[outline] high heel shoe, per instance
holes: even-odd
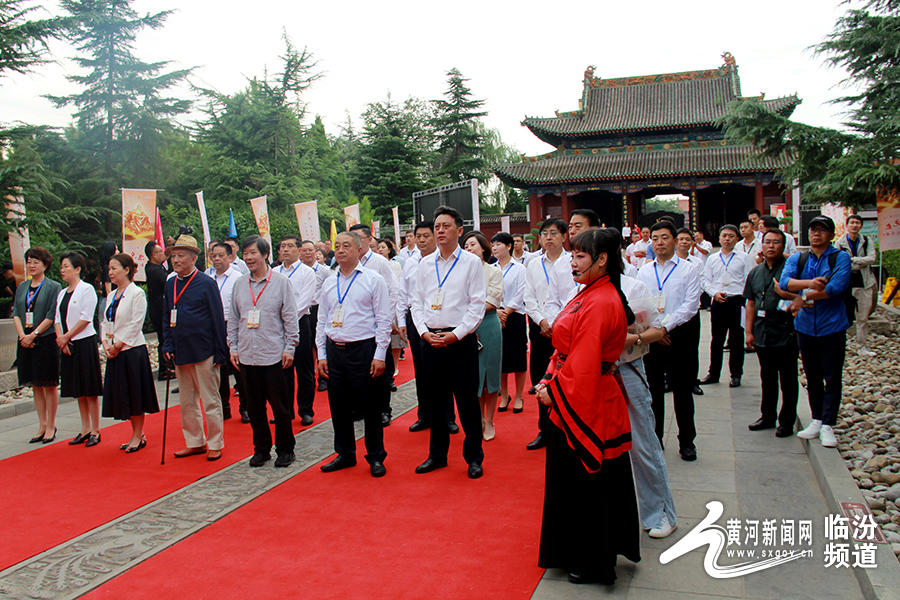
[[[143,436],[138,445],[133,447],[129,446],[125,449],[126,453],[131,453],[136,452],[143,448],[147,445],[147,440]]]
[[[43,444],[47,444],[52,442],[55,441],[56,434],[57,432],[57,428],[54,428],[53,436],[49,439],[44,438],[42,441]]]
[[[506,412],[508,409],[509,405],[511,401],[511,397],[507,396],[507,401],[506,405],[498,405],[497,410],[499,412]]]
[[[78,445],[87,442],[90,435],[90,433],[86,434],[79,433],[76,437],[68,442],[69,445]]]
[[[91,447],[96,445],[100,443],[101,439],[101,435],[99,433],[96,435],[90,434],[85,445],[87,447]]]
[[[523,406],[516,408],[518,407],[513,406],[513,413],[519,414],[517,413],[522,413],[524,409],[524,398],[523,400]]]
[[[485,441],[490,441],[494,439],[495,437],[495,429],[493,428],[492,427],[488,433],[488,430],[484,430],[483,435],[484,442]]]
[[[41,433],[35,437],[31,438],[28,443],[38,443],[43,441],[44,433]]]

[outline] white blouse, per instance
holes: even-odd
[[[526,278],[526,268],[520,263],[512,260],[506,265],[500,268],[502,274],[504,290],[503,303],[503,308],[512,309],[519,314],[525,314],[524,303],[524,298]]]
[[[89,324],[80,332],[72,338],[73,341],[93,336],[97,333],[92,323],[98,300],[95,288],[81,279],[77,284],[70,298],[67,309],[66,322],[66,330],[68,331],[74,328],[79,321],[85,321]],[[62,323],[60,309],[61,304],[68,288],[64,287],[58,294],[55,319],[55,323]]]
[[[116,290],[110,293],[107,299],[106,309],[102,317],[101,328],[103,340],[113,344],[121,341],[125,346],[122,350],[141,346],[146,344],[142,329],[147,311],[147,302],[146,295],[142,289],[133,283],[129,283],[125,288],[115,314],[115,321],[111,322],[108,319],[109,310],[115,300]],[[113,336],[111,340],[106,334]]]
[[[502,273],[498,267],[494,264],[484,263],[483,266],[486,291],[486,302],[491,304],[497,308],[502,306],[504,287]]]

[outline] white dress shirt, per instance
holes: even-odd
[[[231,266],[235,268],[239,273],[244,274],[249,274],[249,269],[244,261],[240,257],[235,256]]]
[[[411,306],[414,322],[420,334],[423,335],[431,329],[453,328],[453,332],[459,340],[475,331],[482,321],[485,312],[486,292],[482,262],[478,257],[457,246],[446,261],[441,255],[439,250],[425,258],[418,265]],[[432,309],[433,301],[439,288],[443,291],[443,301],[440,309]],[[442,280],[439,286],[438,276]]]
[[[483,267],[485,277],[486,295],[486,302],[492,304],[495,308],[499,308],[503,306],[504,286],[504,282],[502,272],[497,264],[493,264],[484,262]]]
[[[687,258],[683,258],[675,254],[682,260],[686,260],[692,264],[698,271],[701,275],[701,283],[702,281],[702,272],[704,268],[704,263],[699,257],[689,254]]]
[[[624,270],[623,275],[628,276],[626,277],[636,278],[638,270],[635,266],[625,261],[624,266]]]
[[[638,303],[642,300],[654,298],[655,296],[649,287],[639,279],[623,275],[620,279],[621,289],[635,315],[635,322],[628,328],[628,332],[636,334],[645,332],[648,328],[658,328],[662,326],[662,315],[651,306],[648,311],[645,303]],[[633,345],[624,349],[619,359],[620,364],[631,362],[649,352],[649,343],[642,343],[641,346]]]
[[[324,282],[320,299],[316,332],[316,343],[319,359],[326,359],[326,337],[335,342],[352,342],[366,340],[374,337],[376,341],[376,349],[374,359],[384,361],[390,341],[392,317],[387,285],[382,277],[373,270],[364,268],[359,262],[354,269],[353,274],[348,278],[338,271],[335,277],[329,279]],[[336,327],[333,323],[336,309],[343,305],[343,315],[342,326]],[[338,295],[338,287],[340,287],[340,299]]]
[[[398,285],[398,299],[396,309],[396,314],[397,322],[399,327],[406,326],[406,313],[411,310],[412,296],[415,290],[415,281],[419,263],[423,258],[420,253],[418,256],[411,256],[404,266]],[[434,256],[433,251],[429,256]]]
[[[538,326],[545,317],[544,308],[548,295],[550,280],[550,275],[553,271],[555,264],[560,261],[570,262],[569,253],[564,250],[554,262],[545,254],[529,263],[526,269],[526,284],[524,296],[525,309],[530,319]]]
[[[361,257],[360,262],[361,265],[378,273],[384,278],[388,288],[391,314],[395,314],[396,308],[398,301],[398,281],[393,268],[391,266],[389,261],[381,255],[369,249],[367,253]]]
[[[288,278],[292,286],[298,313],[298,319],[309,314],[309,308],[312,303],[314,297],[316,286],[316,277],[313,269],[299,261],[288,266],[284,264],[274,268],[275,272],[279,273]]]
[[[410,250],[408,246],[405,246],[399,251],[398,256],[401,256],[403,259],[407,260],[411,258],[421,258],[421,251],[416,246],[414,249]]]
[[[124,345],[123,350],[146,345],[142,330],[147,311],[147,301],[145,291],[130,281],[123,291],[112,323],[108,319],[109,310],[115,301],[115,297],[119,290],[114,290],[108,295],[106,307],[101,322],[102,335],[108,343],[122,342]],[[112,339],[106,338],[105,333],[112,334]]]
[[[511,259],[507,265],[503,266],[498,265],[502,272],[504,290],[503,295],[503,308],[508,308],[519,314],[525,314],[524,302],[524,298],[526,279],[526,268],[520,263]]]
[[[550,280],[548,284],[548,290],[544,306],[544,316],[551,326],[558,315],[565,306],[572,290],[576,287],[572,274],[571,257],[567,255],[566,260],[557,260],[553,265],[553,269],[550,273]]]
[[[333,271],[325,265],[315,262],[312,268],[315,274],[316,281],[316,285],[311,305],[318,305],[324,281],[333,275],[334,275],[334,271]]]
[[[697,269],[688,261],[681,260],[676,255],[662,264],[658,258],[640,268],[638,272],[638,279],[647,285],[654,297],[664,296],[665,302],[662,324],[668,332],[688,321],[699,312],[699,301],[701,293],[701,278]]]
[[[92,323],[98,302],[95,289],[85,281],[79,280],[71,295],[67,309],[66,322],[66,328],[69,332],[81,320],[88,322],[86,327],[72,338],[73,341],[93,336],[97,333]],[[60,305],[67,291],[68,287],[63,287],[57,297],[55,323],[61,323]]]
[[[749,244],[743,239],[736,244],[734,251],[748,255],[752,260],[755,266],[757,256],[761,249],[761,239],[758,237],[754,237],[753,241]]]
[[[698,258],[705,264],[712,252],[713,246],[708,240],[704,240],[697,245],[708,253],[704,254],[693,247],[691,249],[691,255]]]
[[[218,275],[214,268],[212,275],[216,282],[222,302],[224,314],[224,318],[227,324],[231,313],[232,293],[234,285],[241,275],[241,273],[235,269],[231,264],[228,269],[221,275]]]
[[[704,291],[711,297],[722,291],[726,297],[742,295],[749,272],[756,266],[755,261],[750,259],[749,255],[734,251],[726,255],[720,251],[711,255],[705,266],[702,283]]]

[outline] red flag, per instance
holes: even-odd
[[[156,243],[165,251],[165,239],[162,231],[160,215],[159,211],[157,206],[156,211],[156,218],[155,239]],[[167,260],[163,264],[164,267],[168,269]]]

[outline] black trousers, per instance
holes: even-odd
[[[311,327],[311,319],[309,315],[304,315],[299,321],[299,341],[294,354],[293,368],[284,370],[286,381],[287,404],[290,408],[291,419],[294,418],[294,375],[296,372],[296,394],[297,414],[302,417],[314,415],[313,406],[315,391],[315,366],[313,352],[314,331]]]
[[[741,309],[744,304],[744,299],[740,296],[727,297],[725,302],[721,303],[713,301],[710,312],[711,317],[712,337],[710,349],[710,361],[709,374],[715,381],[720,378],[723,361],[725,341],[727,336],[729,347],[729,367],[731,376],[739,378],[743,376],[744,348],[744,334],[741,317]]]
[[[381,413],[389,415],[392,415],[391,398],[391,386],[393,382],[393,375],[395,367],[392,351],[389,344],[385,357],[385,377],[378,379],[375,383],[374,393],[379,402]]]
[[[813,419],[821,420],[824,425],[835,426],[842,395],[842,374],[846,350],[846,331],[840,331],[826,336],[812,336],[797,332],[797,337],[802,361],[807,380],[807,393]]]
[[[446,347],[434,348],[422,338],[420,344],[423,366],[423,375],[429,382],[433,400],[429,457],[437,462],[446,462],[449,449],[449,433],[448,424],[452,418],[451,407],[455,398],[461,426],[464,432],[463,456],[467,463],[482,463],[484,456],[482,446],[483,435],[478,390],[478,353],[476,336],[472,334]]]
[[[344,344],[335,343],[330,338],[326,340],[327,363],[329,375],[328,396],[334,434],[334,449],[340,456],[356,461],[356,446],[353,412],[362,412],[365,423],[365,444],[367,452],[366,459],[370,464],[375,461],[382,462],[386,456],[383,441],[383,426],[381,420],[381,405],[376,392],[388,379],[390,373],[386,368],[383,374],[376,378],[371,377],[370,370],[376,349],[375,338]]]
[[[529,318],[530,360],[530,374],[532,386],[536,386],[547,372],[549,361],[554,351],[551,339],[542,335],[540,326],[536,324]],[[549,432],[550,421],[549,416],[549,407],[538,402],[539,418],[538,422],[540,434],[545,435]]]
[[[267,417],[266,402],[271,406],[275,423],[275,443],[277,454],[283,454],[293,452],[295,444],[295,439],[292,431],[290,407],[286,402],[285,379],[281,362],[266,366],[239,365],[244,375],[245,390],[241,395],[242,401],[246,396],[246,403],[253,433],[254,451],[269,454],[272,446],[272,435]]]
[[[417,418],[430,425],[432,417],[432,405],[434,401],[433,395],[429,392],[428,381],[424,374],[424,368],[420,344],[421,339],[413,321],[411,313],[407,310],[406,319],[407,333],[409,348],[412,354],[415,373],[415,381],[418,404],[417,411]],[[455,422],[455,413],[451,400],[446,408],[450,424]]]
[[[311,331],[312,341],[312,347],[315,352],[315,339],[316,331],[318,320],[318,310],[319,306],[316,304],[310,306],[310,319],[309,323]],[[315,377],[318,370],[314,361],[314,375]],[[327,378],[323,380],[327,382]]]
[[[798,344],[793,340],[784,346],[770,347],[757,347],[757,355],[760,366],[760,375],[762,392],[761,409],[761,416],[766,422],[775,423],[777,418],[779,426],[792,428],[796,421],[799,388],[797,364],[798,354]],[[779,391],[779,380],[782,394],[782,407],[779,414],[777,410]]]
[[[663,439],[665,416],[665,387],[668,380],[673,392],[674,410],[679,430],[678,439],[681,448],[693,448],[696,431],[694,423],[694,403],[692,389],[696,379],[700,333],[700,320],[698,312],[692,319],[669,332],[671,343],[668,347],[655,342],[650,347],[650,352],[643,358],[652,400],[652,408],[656,422],[656,433],[662,443]]]

